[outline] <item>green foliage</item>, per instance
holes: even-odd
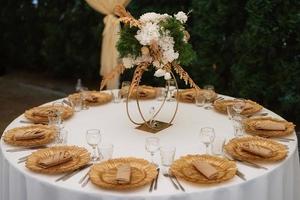
[[[129,55],[133,56],[135,58],[141,55],[141,50],[142,46],[134,36],[135,36],[138,30],[138,28],[134,27],[130,27],[126,25],[124,26],[123,26],[120,32],[120,38],[117,43],[117,49],[120,55],[120,57],[125,57]]]

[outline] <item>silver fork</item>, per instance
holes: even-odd
[[[168,173],[169,172],[164,172],[163,174],[164,176],[169,178],[176,190],[179,190],[179,188],[172,178]]]

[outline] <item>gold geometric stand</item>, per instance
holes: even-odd
[[[155,126],[151,128],[150,129],[149,125],[147,125],[151,123],[148,121],[147,122],[142,124],[137,127],[136,128],[136,129],[151,133],[155,134],[162,130],[163,130],[171,126],[172,124],[160,121],[155,120]]]

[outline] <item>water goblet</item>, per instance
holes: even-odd
[[[80,89],[80,93],[82,100],[82,110],[86,110],[90,108],[89,107],[87,103],[87,99],[88,99],[90,95],[89,91],[87,87],[81,87]]]
[[[108,160],[112,158],[113,152],[114,147],[113,144],[102,144],[98,145],[98,150],[101,157],[101,160],[106,161],[104,160]]]
[[[203,107],[208,110],[212,109],[211,102],[212,101],[215,94],[214,87],[215,86],[209,85],[205,85],[204,88],[205,92],[203,94],[206,100],[207,106]]]
[[[101,138],[100,130],[96,129],[91,129],[86,131],[86,138],[87,142],[92,148],[93,149],[92,160],[94,162],[99,160],[99,158],[96,153],[96,148],[98,144],[99,142],[100,144]]]
[[[199,135],[200,140],[206,147],[206,154],[209,154],[209,145],[214,141],[215,135],[214,129],[210,127],[203,127],[205,128],[201,128]]]
[[[67,143],[68,135],[68,131],[63,129],[62,129],[58,131],[58,134],[56,139],[55,142],[57,145],[62,145]]]
[[[120,103],[121,101],[121,95],[122,97],[121,92],[119,89],[115,89],[111,91],[111,93],[113,97],[113,102],[116,103]]]
[[[164,146],[160,147],[161,162],[164,167],[169,167],[173,163],[175,155],[176,149],[176,147],[170,146]]]
[[[206,99],[204,95],[204,94],[199,91],[196,91],[195,98],[195,105],[199,107],[203,107],[205,103]]]
[[[159,142],[159,138],[155,137],[148,137],[147,139],[146,137],[145,146],[146,151],[148,151],[150,153],[151,157],[151,163],[155,164],[154,159],[155,152],[157,152],[158,151],[160,147]]]

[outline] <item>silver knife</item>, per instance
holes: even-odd
[[[91,163],[86,165],[85,165],[81,167],[80,168],[73,171],[67,173],[55,180],[55,182],[57,182],[61,180],[65,181],[78,173],[84,169],[85,169],[93,164]]]
[[[157,173],[154,184],[154,190],[157,190],[157,186],[158,182],[157,184],[160,171],[160,168],[157,168]]]
[[[236,174],[237,176],[243,180],[245,181],[248,179],[246,179],[244,174],[238,170],[237,169]]]
[[[41,146],[29,147],[23,148],[19,148],[7,149],[6,152],[15,152],[26,151],[40,149],[46,148],[48,147],[43,145]]]
[[[82,183],[81,187],[85,187],[90,180],[90,178],[88,177],[85,182]]]
[[[63,102],[64,103],[69,106],[72,107],[72,104],[68,101],[64,99]]]

